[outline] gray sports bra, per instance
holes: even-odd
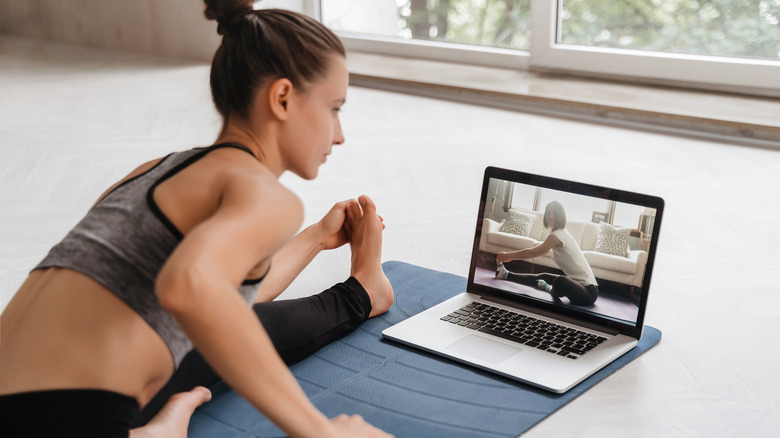
[[[153,198],[154,189],[164,181],[212,151],[224,147],[238,148],[252,154],[247,148],[241,145],[227,143],[204,148],[198,148],[170,154],[149,170],[122,183],[105,196],[48,254],[35,269],[54,267],[68,268],[84,274],[98,282],[122,300],[142,317],[162,338],[169,348],[177,368],[183,358],[192,348],[191,342],[171,315],[161,307],[154,292],[155,280],[164,263],[184,236],[159,209]],[[238,291],[250,304],[258,293],[261,279],[243,282]]]

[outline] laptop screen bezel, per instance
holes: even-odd
[[[493,296],[545,311],[549,313],[599,326],[637,339],[641,337],[656,251],[665,202],[659,197],[562,179],[495,167],[488,167],[485,171],[482,186],[468,279],[468,290],[473,293]],[[656,213],[648,254],[646,267],[642,285],[642,293],[639,301],[637,318],[635,325],[592,313],[584,312],[573,307],[558,305],[494,288],[483,284],[475,283],[474,278],[477,265],[489,184],[491,178],[604,199],[618,202],[638,205],[655,209]]]

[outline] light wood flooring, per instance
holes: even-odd
[[[305,201],[307,224],[318,220],[334,202],[366,193],[375,199],[387,224],[383,257],[459,274],[467,273],[483,167],[496,165],[659,195],[667,201],[646,323],[664,331],[660,344],[529,431],[531,437],[775,436],[780,427],[780,349],[780,149],[758,149],[643,132],[353,87],[342,115],[347,143],[335,149],[316,181],[306,182],[288,174],[281,179]],[[207,65],[0,36],[0,310],[5,306],[32,266],[75,224],[102,191],[141,162],[177,150],[212,143],[221,123],[210,102]],[[285,296],[299,296],[315,292],[348,275],[349,251],[339,250],[320,256],[289,289]]]

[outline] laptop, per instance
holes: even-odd
[[[384,330],[383,337],[556,393],[564,393],[636,346],[641,335],[664,205],[662,198],[622,190],[488,166],[484,173],[466,291]],[[535,247],[548,240],[551,231],[544,223],[545,210],[557,203],[564,210],[566,237],[559,229],[551,241],[577,247],[573,253],[581,253],[592,273],[592,277],[577,271],[565,258],[571,251],[556,255],[553,250],[530,257],[526,250],[522,258],[504,262],[500,271],[496,256]],[[590,282],[588,278],[595,279],[596,287],[578,288]],[[558,263],[566,266],[569,276]],[[541,285],[536,279],[547,279]]]

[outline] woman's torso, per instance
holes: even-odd
[[[573,236],[566,229],[558,229],[550,233],[554,236],[563,244],[553,248],[553,259],[565,274],[569,277],[585,286],[597,284],[595,277],[579,246]]]
[[[43,389],[79,388],[107,389],[134,397],[143,405],[163,386],[174,370],[174,362],[170,346],[140,313],[91,277],[71,269],[56,267],[33,270],[3,314],[0,329],[0,395]],[[163,215],[183,235],[207,218],[218,208],[221,183],[231,165],[241,166],[250,155],[243,151],[220,149],[211,152],[177,172],[154,188],[153,200]],[[130,181],[155,167],[161,160],[155,160],[136,170],[123,181]],[[261,261],[247,278],[259,278],[268,269],[268,261]]]

